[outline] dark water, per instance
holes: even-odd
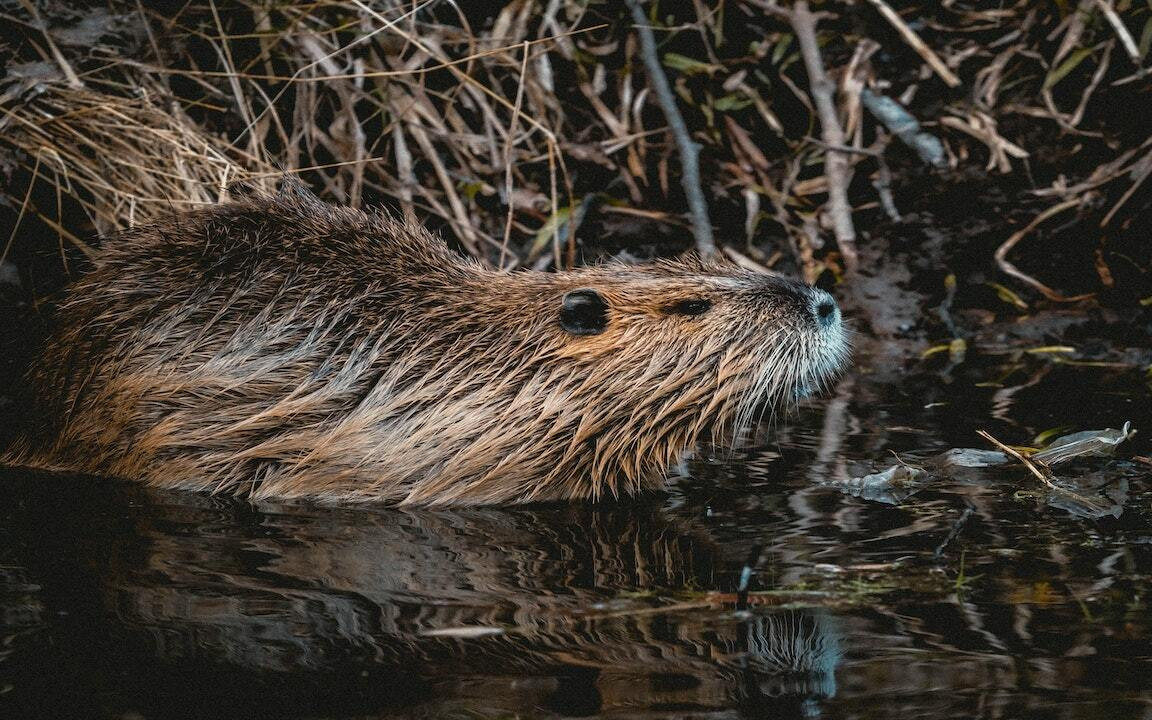
[[[1027,472],[1012,468],[940,476],[911,489],[900,504],[852,496],[850,478],[893,463],[892,450],[911,462],[954,446],[984,447],[977,428],[1022,445],[1044,430],[1066,424],[1074,431],[1133,423],[1152,433],[1152,406],[1141,370],[1054,365],[1043,357],[1020,357],[900,382],[856,375],[835,396],[802,410],[765,446],[724,462],[697,461],[667,497],[611,505],[429,512],[260,504],[174,493],[152,493],[100,480],[5,472],[0,480],[0,716],[7,718],[550,718],[554,717],[725,718],[1152,718],[1152,488],[1146,435],[1138,435],[1119,458],[1082,462],[1066,471],[1115,505],[1091,518],[1043,493]]]

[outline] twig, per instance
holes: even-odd
[[[726,246],[721,250],[729,259],[741,267],[759,273],[767,275],[781,275],[777,272],[772,270],[767,266],[728,246]]]
[[[863,88],[860,94],[863,105],[880,123],[916,152],[923,162],[937,168],[946,166],[945,152],[941,141],[933,135],[923,131],[918,120],[898,102],[878,92]]]
[[[1150,153],[1137,163],[1134,163],[1130,174],[1134,179],[1133,184],[1126,190],[1114,206],[1109,210],[1100,223],[1101,228],[1108,225],[1119,209],[1134,195],[1136,191],[1149,176],[1152,175],[1152,153]]]
[[[20,0],[20,4],[29,12],[33,20],[33,24],[42,34],[54,61],[64,75],[69,86],[73,88],[81,88],[85,85],[59,49],[50,33],[48,26],[41,16],[35,4],[28,0]]]
[[[756,4],[768,11],[788,20],[796,35],[809,79],[812,97],[820,120],[822,142],[826,148],[839,148],[847,145],[835,105],[835,87],[828,77],[824,68],[816,35],[817,14],[813,14],[805,0],[798,0],[790,10],[768,0],[756,0]],[[851,207],[847,195],[850,171],[850,164],[846,153],[829,149],[825,154],[825,175],[828,187],[828,212],[831,217],[838,246],[843,257],[846,274],[855,275],[859,266],[855,231],[851,215]]]
[[[1111,56],[1115,41],[1111,40],[1095,47],[1103,49],[1101,60],[1097,66],[1087,87],[1083,93],[1075,110],[1069,115],[1064,114],[1057,108],[1053,93],[1052,87],[1048,86],[1042,87],[1041,96],[1053,119],[1066,130],[1083,135],[1102,137],[1101,133],[1097,133],[1079,130],[1077,127],[1083,118],[1089,101],[1106,74],[1111,61]]]
[[[810,11],[806,0],[797,1],[788,17],[795,32],[810,80],[813,98],[820,118],[822,139],[829,146],[845,145],[844,133],[837,114],[834,97],[836,89],[825,72],[815,31],[818,18]],[[851,207],[847,195],[850,165],[845,154],[833,151],[826,153],[825,167],[829,196],[829,212],[831,216],[838,245],[844,258],[845,270],[850,275],[854,275],[858,269],[858,256],[855,243],[856,235],[851,215]]]
[[[1042,472],[1031,462],[1019,452],[995,439],[992,435],[983,430],[978,430],[978,434],[990,442],[999,449],[1017,460],[1027,467],[1042,483],[1051,488],[1056,487],[1048,477]]]
[[[686,196],[691,214],[696,247],[701,256],[712,257],[716,251],[709,215],[700,180],[698,159],[699,145],[692,140],[686,124],[677,106],[675,97],[658,58],[654,35],[639,0],[626,0],[632,15],[640,42],[640,53],[652,88],[671,129],[681,157],[682,172],[681,183]]]
[[[906,42],[924,59],[937,75],[950,87],[958,87],[962,82],[947,66],[936,53],[923,42],[919,37],[904,21],[897,12],[890,7],[884,0],[868,0],[899,33]]]
[[[18,230],[27,211],[34,186],[38,178],[42,159],[42,152],[37,152],[35,158],[35,164],[31,172],[31,177],[17,216],[6,244],[0,254],[0,264],[4,263],[12,246]]]
[[[512,114],[504,145],[503,160],[505,176],[505,197],[508,207],[498,266],[503,268],[513,225],[515,205],[513,198],[513,184],[512,149],[518,127],[518,122],[521,112],[530,46],[526,40],[523,45],[523,54],[519,81]]]
[[[895,222],[901,222],[902,218],[894,199],[892,191],[892,174],[882,151],[876,153],[875,158],[877,162],[878,170],[877,175],[871,184],[877,191],[882,207],[889,218]]]
[[[1130,59],[1138,68],[1141,64],[1141,53],[1134,38],[1122,21],[1109,0],[1096,0],[1096,4],[1104,15],[1118,37]]]
[[[214,1],[210,1],[209,6],[219,35],[220,47],[218,53],[225,70],[230,74],[227,78],[235,100],[237,108],[245,125],[244,129],[240,136],[248,135],[249,152],[264,161],[265,142],[256,132],[258,120],[243,90],[240,79],[236,74],[236,65],[233,58],[230,46],[230,39],[225,30],[216,5]]]
[[[455,220],[454,228],[464,245],[473,256],[480,257],[477,235],[463,203],[455,189],[455,185],[441,158],[430,141],[424,128],[419,123],[409,123],[409,132],[416,141],[425,159],[430,162],[441,186],[444,190]]]
[[[1047,299],[1058,302],[1074,302],[1092,297],[1092,293],[1071,297],[1065,297],[1042,283],[1021,271],[1014,265],[1006,259],[1007,255],[1019,241],[1043,222],[1049,218],[1063,211],[1079,206],[1081,202],[1081,198],[1073,198],[1053,206],[1042,212],[1027,225],[1015,233],[998,248],[994,256],[1000,269],[1005,273],[1017,279],[1042,293]]]
[[[880,154],[878,150],[870,147],[863,147],[842,145],[834,146],[829,145],[819,139],[809,136],[805,136],[804,140],[819,146],[824,149],[843,153],[851,155],[854,154],[870,157],[876,157]]]
[[[1001,173],[1009,173],[1013,169],[1008,156],[1020,159],[1028,158],[1030,153],[1001,136],[997,131],[995,120],[989,116],[979,111],[973,111],[965,118],[950,116],[944,116],[938,119],[941,125],[959,130],[975,138],[985,144],[989,151],[988,171],[996,167]]]
[[[1085,20],[1091,16],[1091,6],[1095,0],[1080,0],[1074,12],[1068,13],[1067,19],[1063,22],[1046,38],[1051,42],[1063,30],[1064,36],[1051,62],[1051,67],[1057,67],[1064,58],[1074,49],[1080,46],[1086,25]]]
[[[414,206],[413,188],[416,184],[413,168],[413,159],[406,140],[401,123],[395,122],[392,127],[392,134],[401,207],[401,211],[406,219],[416,222],[416,218]]]
[[[892,175],[889,167],[884,157],[884,150],[888,142],[887,136],[880,132],[883,137],[872,147],[839,146],[830,147],[815,138],[805,137],[806,141],[814,143],[828,150],[833,150],[848,154],[856,154],[876,159],[878,167],[878,175],[872,182],[873,187],[877,190],[882,208],[891,220],[898,222],[902,220],[901,216],[895,204],[891,189]]]

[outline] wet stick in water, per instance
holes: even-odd
[[[1017,460],[1022,464],[1035,476],[1044,484],[1050,488],[1055,487],[1050,478],[1043,472],[1037,468],[1035,464],[1029,461],[1023,454],[999,441],[986,431],[980,430],[978,434],[1007,454]]]

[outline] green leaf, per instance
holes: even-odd
[[[999,299],[1022,310],[1028,310],[1029,306],[1020,296],[1010,289],[1005,286],[998,283],[988,283],[988,285],[994,289]]]
[[[1069,55],[1060,65],[1050,72],[1044,82],[1043,89],[1047,90],[1051,88],[1066,76],[1073,70],[1087,57],[1093,53],[1094,48],[1080,48]]]
[[[1152,47],[1152,16],[1146,22],[1142,31],[1138,46],[1138,51],[1142,61],[1147,57],[1150,47]]]
[[[1073,427],[1070,425],[1064,425],[1048,429],[1036,435],[1033,441],[1033,445],[1040,447],[1047,445],[1050,440],[1065,434]]]
[[[751,105],[753,101],[742,93],[731,93],[715,100],[713,104],[715,110],[723,112],[740,110]]]
[[[562,225],[567,222],[573,211],[579,204],[572,206],[558,208],[556,215],[552,216],[538,231],[532,244],[530,251],[530,257],[537,257],[545,248]]]
[[[773,51],[771,59],[771,64],[778,65],[791,44],[794,37],[791,33],[787,34],[784,34],[781,39],[776,45]]]
[[[484,189],[484,183],[479,181],[469,182],[462,181],[458,185],[458,187],[468,201],[473,201],[478,194]]]
[[[712,74],[722,69],[721,66],[700,61],[684,55],[668,52],[663,57],[663,65],[687,75],[700,74]]]

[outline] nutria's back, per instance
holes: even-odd
[[[729,442],[762,412],[826,381],[845,360],[846,345],[838,311],[828,294],[791,281],[695,260],[638,267],[606,266],[561,273],[492,271],[457,255],[419,226],[306,198],[257,198],[172,217],[110,239],[96,269],[77,283],[58,313],[61,326],[48,345],[36,376],[44,421],[8,458],[14,462],[140,479],[153,485],[249,495],[425,503],[496,503],[597,497],[633,493],[660,483],[669,464],[702,439]]]

